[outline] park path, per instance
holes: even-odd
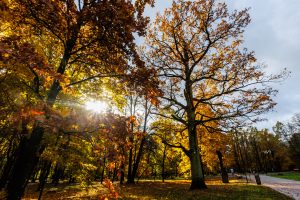
[[[260,180],[261,178],[262,185],[269,187],[277,191],[293,198],[297,200],[300,200],[300,181],[296,181],[285,179],[272,177],[264,175],[260,175]],[[255,182],[254,176],[251,176],[251,180]]]

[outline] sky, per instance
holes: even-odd
[[[244,8],[250,8],[251,23],[246,29],[244,35],[244,42],[243,46],[254,51],[259,64],[260,63],[267,65],[266,72],[269,74],[276,74],[286,68],[291,72],[291,76],[282,82],[274,84],[273,87],[279,91],[277,95],[274,99],[277,104],[272,112],[262,115],[267,121],[260,122],[254,126],[261,128],[267,128],[271,129],[277,121],[286,122],[290,120],[295,113],[300,113],[300,11],[300,0],[223,0],[228,6],[229,10],[240,10]],[[162,13],[165,8],[171,6],[172,0],[156,0],[155,7],[146,9],[145,15],[150,16],[152,20],[153,20],[157,12]]]

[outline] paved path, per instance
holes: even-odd
[[[297,200],[300,200],[300,181],[296,181],[285,179],[280,178],[276,178],[264,175],[260,175],[262,185],[269,187],[279,192],[289,196]],[[252,175],[250,180],[255,181],[254,177]]]

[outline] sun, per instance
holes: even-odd
[[[89,110],[93,112],[99,113],[103,113],[106,112],[107,108],[108,110],[108,106],[107,103],[106,103],[102,101],[88,101],[85,103],[85,107],[88,111]]]

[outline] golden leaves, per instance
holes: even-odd
[[[129,121],[130,123],[134,123],[136,121],[136,117],[134,116],[130,116],[129,118],[130,120]]]
[[[105,179],[104,181],[105,185],[104,185],[107,189],[108,187],[109,193],[108,195],[102,195],[100,196],[100,200],[116,199],[120,198],[119,197],[119,194],[118,193],[115,189],[113,184],[109,179]]]

